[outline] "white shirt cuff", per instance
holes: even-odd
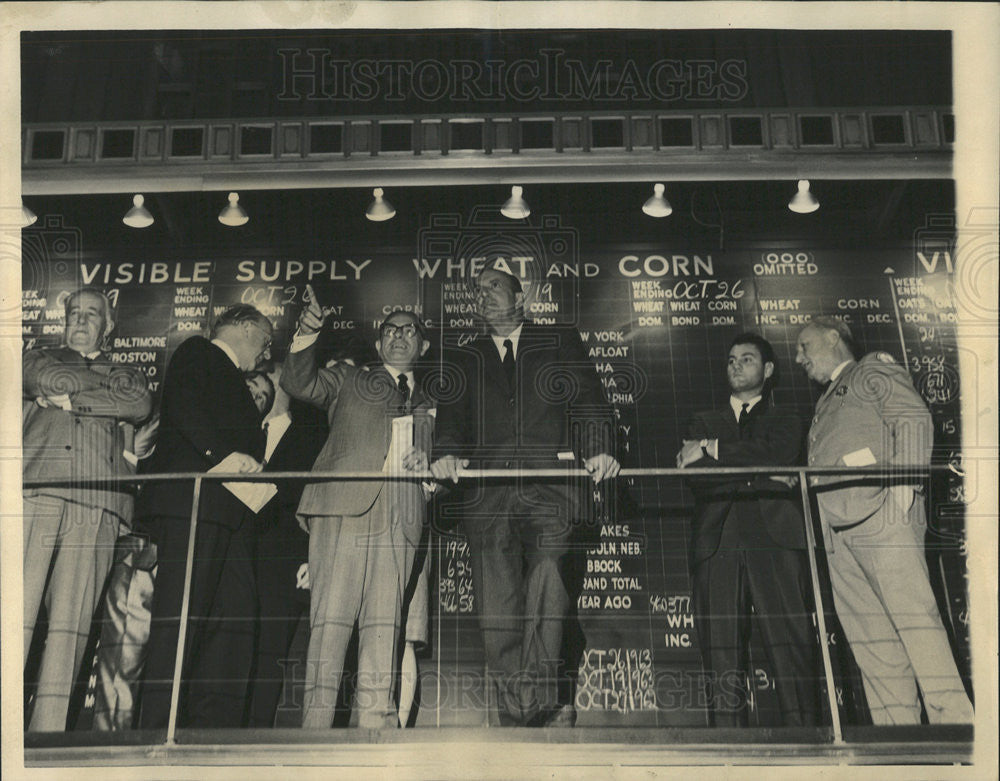
[[[308,348],[314,344],[319,335],[319,332],[305,335],[297,331],[292,339],[289,349],[289,353],[296,353]]]
[[[73,409],[71,400],[68,393],[67,393],[53,395],[48,397],[48,401],[58,406],[64,410],[71,412]]]

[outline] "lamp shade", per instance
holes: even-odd
[[[374,199],[371,201],[366,209],[365,215],[368,220],[379,222],[388,220],[395,216],[396,212],[394,207],[384,198],[384,192],[382,188],[374,188],[373,193]]]
[[[798,190],[789,202],[788,207],[791,211],[802,214],[814,212],[819,208],[819,202],[810,191],[810,182],[807,180],[798,180]]]
[[[669,216],[672,212],[672,207],[664,196],[665,186],[661,183],[654,184],[654,193],[643,205],[642,210],[646,215],[657,218]]]
[[[530,214],[530,208],[526,201],[522,198],[523,188],[520,186],[512,186],[511,191],[511,197],[505,202],[501,208],[501,214],[510,219],[522,219],[527,218]]]
[[[245,225],[249,220],[247,213],[239,204],[239,195],[235,192],[231,192],[228,196],[229,203],[223,208],[218,217],[219,221],[224,225],[233,227]]]
[[[128,226],[134,228],[145,228],[153,224],[154,220],[153,216],[144,206],[144,196],[140,194],[136,194],[133,199],[133,205],[122,219],[123,223]]]

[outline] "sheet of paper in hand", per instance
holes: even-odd
[[[403,465],[403,458],[406,453],[413,445],[413,428],[414,424],[412,415],[406,415],[392,419],[392,437],[388,453],[384,464],[383,471],[390,474],[401,474],[407,471]]]
[[[255,513],[259,512],[276,493],[276,487],[273,483],[255,482],[226,482],[222,485]],[[230,473],[236,471],[228,457],[208,471],[219,473]]]

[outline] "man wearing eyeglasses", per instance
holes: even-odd
[[[303,726],[310,729],[331,727],[347,647],[355,621],[359,630],[357,706],[361,728],[397,727],[398,719],[392,701],[406,587],[412,573],[425,515],[423,490],[419,482],[403,480],[341,480],[307,484],[298,508],[299,520],[309,533],[310,637],[306,675]],[[309,286],[309,305],[302,311],[279,384],[292,396],[327,411],[330,433],[312,471],[406,472],[427,470],[432,423],[430,404],[413,369],[429,347],[415,314],[397,310],[386,316],[375,344],[381,363],[365,368],[339,362],[331,367],[317,365],[315,344],[326,316]]]
[[[227,309],[214,324],[209,340],[196,335],[183,342],[172,355],[164,379],[158,443],[149,463],[149,473],[218,471],[252,473],[261,471],[264,445],[259,412],[244,376],[269,358],[273,326],[254,306],[238,305]],[[256,599],[250,551],[253,513],[217,480],[202,483],[190,596],[190,616],[182,672],[179,726],[212,727],[240,727],[244,723],[247,682],[253,658],[253,626]],[[137,501],[137,524],[158,546],[158,564],[146,671],[141,697],[140,728],[162,728],[167,724],[177,646],[192,504],[192,482],[148,482]]]

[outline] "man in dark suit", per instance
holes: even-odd
[[[361,728],[397,727],[399,721],[391,699],[395,683],[405,591],[413,567],[425,516],[423,488],[415,481],[370,480],[309,483],[304,490],[297,514],[309,532],[310,638],[306,675],[303,727],[330,728],[348,644],[355,621],[359,632],[357,700]],[[342,362],[330,367],[317,366],[315,342],[325,316],[309,287],[309,305],[303,312],[282,373],[281,386],[292,396],[326,410],[331,431],[313,467],[317,471],[425,471],[432,424],[430,403],[414,374],[414,366],[427,349],[421,324],[414,314],[396,310],[385,318],[375,345],[382,363],[366,370]]]
[[[299,622],[309,603],[308,580],[306,570],[309,537],[297,521],[296,513],[305,483],[299,479],[277,482],[278,493],[256,517],[254,568],[259,612],[256,636],[256,652],[250,688],[249,727],[273,727],[283,688],[291,670],[286,669],[289,653]],[[326,439],[327,427],[325,416],[315,408],[290,398],[282,388],[275,388],[266,374],[251,380],[255,399],[262,398],[265,404],[263,425],[267,440],[264,456],[264,470],[273,472],[310,470]],[[275,368],[276,377],[280,377],[280,367]]]
[[[189,626],[183,660],[179,726],[221,727],[239,726],[244,722],[247,681],[253,653],[253,623],[256,601],[250,555],[251,513],[241,501],[219,482],[202,483],[191,586]],[[173,354],[164,379],[158,443],[149,468],[150,473],[218,471],[252,473],[260,471],[264,440],[259,424],[260,416],[243,376],[269,355],[272,331],[271,322],[252,306],[238,305],[226,310],[212,327],[211,342],[197,335],[183,342]],[[144,686],[141,695],[140,728],[166,727],[176,653],[193,494],[192,482],[150,482],[140,495],[136,517],[158,547],[158,565]]]
[[[809,615],[812,611],[802,512],[788,481],[759,476],[690,477],[696,500],[692,526],[693,601],[701,650],[708,679],[708,697],[714,726],[746,726],[748,697],[745,680],[753,672],[748,667],[752,608],[777,685],[776,692],[785,726],[810,726],[818,723],[816,638]],[[689,424],[684,444],[676,459],[678,467],[793,465],[798,462],[801,446],[801,422],[793,410],[770,405],[770,394],[777,364],[771,344],[756,334],[744,333],[732,341],[726,373],[732,394],[727,407],[697,413]]]
[[[501,269],[487,268],[476,279],[477,309],[489,329],[466,348],[445,355],[445,368],[458,368],[465,383],[458,397],[439,404],[432,471],[437,479],[458,482],[461,469],[473,461],[481,468],[554,468],[578,456],[596,483],[617,474],[620,466],[612,455],[610,413],[598,377],[575,328],[532,324],[524,321],[524,297],[520,280]],[[501,725],[524,725],[554,718],[572,721],[571,705],[558,712],[555,692],[565,620],[570,606],[561,571],[574,522],[579,521],[588,500],[586,485],[568,480],[534,480],[515,478],[486,482],[469,495],[464,509],[464,528],[470,543],[474,590],[489,670],[497,675],[498,713]]]
[[[48,626],[29,731],[63,731],[66,727],[70,692],[79,672],[92,621],[111,563],[120,528],[131,522],[133,501],[131,490],[117,481],[133,476],[135,468],[124,458],[126,435],[151,412],[151,400],[144,374],[138,370],[110,363],[99,347],[115,326],[108,299],[100,290],[84,288],[66,297],[64,344],[58,348],[27,351],[23,357],[23,475],[25,480],[60,478],[99,479],[98,484],[30,487],[23,491],[24,660],[26,664],[43,598],[48,614]]]

